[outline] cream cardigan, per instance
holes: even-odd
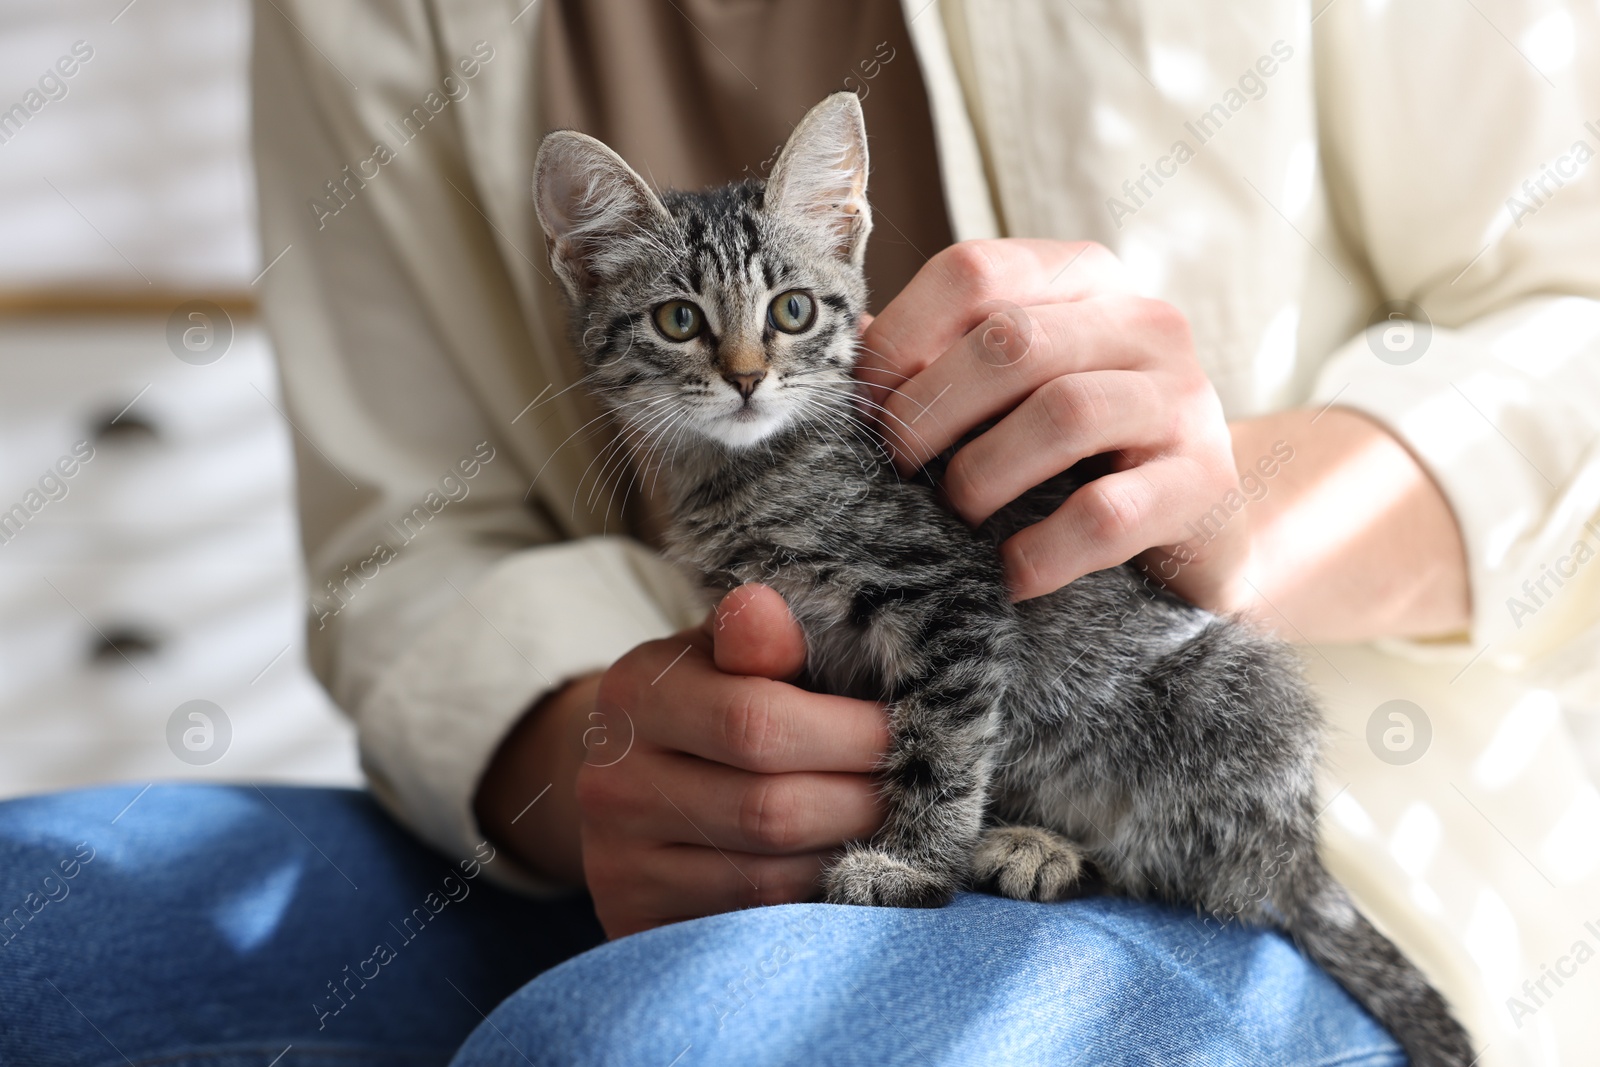
[[[1573,754],[1560,709],[1600,705],[1600,183],[1586,169],[1600,142],[1596,11],[1520,0],[1329,0],[1315,11],[1294,0],[1119,5],[1059,0],[907,0],[904,9],[930,99],[952,229],[957,239],[1010,235],[1101,240],[1127,261],[1145,291],[1183,309],[1230,418],[1297,405],[1344,404],[1377,418],[1409,446],[1441,484],[1465,533],[1475,610],[1471,633],[1452,641],[1304,650],[1336,726],[1326,770],[1325,850],[1365,907],[1452,997],[1492,1064],[1591,1063],[1600,1039],[1600,798]],[[439,849],[466,855],[481,835],[470,812],[476,781],[506,730],[541,694],[697,617],[703,609],[624,520],[587,500],[605,440],[578,390],[528,193],[536,131],[534,16],[519,0],[280,1],[256,6],[255,125],[266,271],[260,283],[296,435],[314,667],[357,724],[373,792]],[[1389,321],[1384,300],[1410,300],[1431,318],[1431,330]]]

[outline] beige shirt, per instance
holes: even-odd
[[[1547,8],[1538,1],[1317,4],[1288,0],[1095,6],[1056,0],[908,0],[900,6],[926,97],[949,230],[955,240],[1011,235],[1103,241],[1127,263],[1142,290],[1182,309],[1230,418],[1297,405],[1347,404],[1384,423],[1419,457],[1450,499],[1466,543],[1474,603],[1471,632],[1449,641],[1305,649],[1306,665],[1335,725],[1328,752],[1323,852],[1363,905],[1441,985],[1485,1047],[1484,1065],[1584,1063],[1600,1045],[1600,960],[1600,799],[1574,755],[1561,713],[1600,703],[1600,187],[1588,162],[1600,142],[1600,29],[1591,8]],[[594,485],[608,437],[580,390],[530,204],[531,165],[541,126],[540,11],[517,0],[284,0],[256,7],[255,127],[266,273],[260,284],[295,429],[305,547],[313,586],[328,593],[310,612],[314,666],[358,726],[371,788],[393,812],[444,851],[465,852],[480,838],[470,801],[487,759],[511,725],[541,694],[697,617],[703,609]],[[1367,335],[1362,326],[1389,299],[1414,301],[1432,321],[1426,342],[1394,325]],[[1341,528],[1334,516],[1308,520],[1299,536],[1326,541]]]

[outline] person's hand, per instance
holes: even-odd
[[[978,524],[1021,493],[1089,456],[1107,454],[1112,471],[1075,491],[1053,515],[1006,540],[1001,552],[1014,599],[1026,599],[1051,592],[1084,574],[1119,564],[1151,550],[1152,573],[1196,604],[1223,609],[1232,606],[1249,547],[1243,514],[1206,542],[1194,539],[1188,527],[1238,488],[1239,478],[1220,400],[1198,361],[1187,321],[1173,305],[1134,295],[1120,261],[1099,245],[1045,240],[963,241],[936,254],[867,327],[859,372],[901,473],[911,473],[988,419],[999,422],[955,453],[942,484],[949,504],[968,522]]]
[[[678,920],[763,904],[813,900],[824,863],[843,842],[873,834],[883,819],[870,773],[888,744],[887,713],[876,703],[816,694],[786,684],[805,664],[804,638],[781,596],[767,586],[747,585],[725,596],[703,628],[641,645],[620,659],[600,680],[593,713],[608,735],[578,770],[576,788],[585,878],[604,929],[612,938]],[[632,745],[623,756],[618,750],[631,731]]]

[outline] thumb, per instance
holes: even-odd
[[[714,660],[718,669],[726,673],[786,680],[798,675],[804,666],[806,655],[804,635],[781,595],[766,585],[749,583],[730,591],[717,606],[707,624],[714,644]]]

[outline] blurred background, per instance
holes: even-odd
[[[359,782],[353,733],[307,670],[302,649],[305,600],[295,527],[289,426],[281,415],[271,353],[255,319],[254,286],[269,261],[257,246],[248,143],[248,0],[7,0],[0,8],[0,797],[99,782],[202,777],[328,783]]]

